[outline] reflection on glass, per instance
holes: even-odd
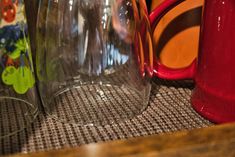
[[[97,124],[101,125],[132,117],[140,113],[146,108],[150,89],[150,84],[148,80],[140,70],[140,52],[142,57],[144,50],[139,50],[140,44],[142,49],[145,49],[145,39],[141,40],[138,36],[145,34],[149,30],[148,22],[145,23],[140,20],[146,21],[147,12],[144,12],[146,6],[144,5],[137,7],[136,1],[132,0],[68,0],[55,1],[50,0],[41,3],[40,10],[38,17],[38,36],[37,69],[40,91],[46,112],[62,122],[81,124]],[[146,14],[145,16],[140,14]]]

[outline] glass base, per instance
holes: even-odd
[[[28,102],[21,99],[10,97],[1,96],[0,99],[0,139],[15,134],[20,131],[24,129],[30,124],[31,124],[38,114],[38,108],[35,108],[35,106]]]
[[[55,94],[53,98],[50,102],[49,106],[45,105],[46,112],[50,115],[55,119],[61,122],[79,125],[104,125],[118,122],[119,121],[132,118],[137,115],[143,112],[146,108],[148,104],[149,95],[150,87],[144,89],[148,91],[138,91],[130,87],[124,85],[118,86],[107,84],[90,84],[88,85],[78,85],[67,88],[60,91]]]

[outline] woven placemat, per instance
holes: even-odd
[[[183,130],[187,130],[209,126],[213,124],[203,118],[194,111],[190,104],[190,97],[194,85],[192,81],[168,81],[157,79],[152,81],[152,89],[148,108],[140,115],[130,120],[126,120],[116,124],[94,127],[96,126],[86,126],[86,127],[62,124],[54,120],[42,113],[40,114],[32,125],[15,135],[0,140],[0,155],[3,155],[17,153],[26,153],[71,147],[75,147],[90,143],[107,141],[137,137],[169,132],[173,132]]]

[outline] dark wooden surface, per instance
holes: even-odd
[[[115,141],[106,143],[92,144],[84,146],[78,148],[74,148],[61,150],[56,150],[48,152],[43,152],[25,155],[16,155],[13,157],[49,157],[53,156],[60,157],[125,157],[129,156],[132,157],[142,157],[140,156],[149,157],[164,157],[169,156],[186,157],[191,156],[195,157],[204,156],[208,157],[212,156],[221,157],[230,157],[235,156],[235,124],[229,124],[225,125],[219,125],[207,128],[200,129],[189,131],[184,131],[170,134],[166,134],[143,137],[126,140]]]

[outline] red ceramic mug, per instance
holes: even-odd
[[[162,65],[154,58],[153,74],[161,78],[168,79],[179,79],[192,78],[195,80],[196,84],[192,97],[192,104],[194,109],[200,114],[210,120],[217,123],[222,123],[235,121],[235,70],[234,66],[235,50],[235,31],[233,30],[235,23],[235,2],[231,0],[205,0],[203,11],[203,17],[200,34],[199,52],[198,57],[189,67],[181,69],[171,69]],[[185,0],[166,0],[152,12],[150,18],[152,28],[155,28],[158,22],[163,15],[172,8]]]

